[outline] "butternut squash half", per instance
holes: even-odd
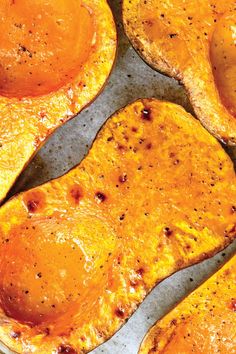
[[[123,19],[125,30],[133,46],[147,63],[154,68],[182,82],[186,89],[196,114],[204,126],[214,135],[223,142],[230,145],[236,144],[236,33],[236,17],[235,0],[191,0],[187,1],[177,0],[123,0]]]
[[[236,215],[235,211],[236,193],[235,172],[231,161],[217,141],[189,114],[182,108],[173,104],[150,99],[135,102],[113,116],[99,133],[87,157],[72,171],[60,178],[18,195],[0,208],[0,340],[17,353],[86,353],[115,333],[134,311],[154,285],[178,270],[209,257],[229,244],[236,236]]]
[[[146,337],[140,349],[139,354],[155,354],[159,353],[163,354],[222,353],[236,353],[236,255],[228,263],[214,275],[184,300],[172,311],[154,325]]]
[[[105,84],[113,65],[116,49],[116,30],[111,11],[106,0],[14,0],[1,0],[0,5],[0,40],[1,44],[0,57],[0,187],[0,202],[4,199],[10,188],[22,170],[45,140],[57,128],[74,116],[93,100]]]

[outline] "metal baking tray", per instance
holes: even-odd
[[[192,108],[189,102],[184,89],[179,83],[156,72],[147,66],[138,56],[132,48],[124,34],[121,22],[120,1],[116,0],[111,0],[110,3],[115,16],[119,33],[119,45],[117,62],[112,74],[104,91],[91,106],[86,109],[78,116],[57,131],[35,157],[18,181],[12,194],[36,186],[61,175],[79,163],[86,154],[100,127],[113,112],[138,98],[145,97],[154,97],[174,102],[180,104],[193,114]],[[211,259],[177,273],[161,283],[154,289],[127,323],[123,326],[121,330],[105,343],[91,353],[95,354],[137,354],[141,342],[146,332],[157,320],[168,312],[178,302],[219,268],[230,256],[236,252],[236,242],[224,251]],[[236,149],[229,149],[228,153],[236,160]],[[10,353],[7,349],[2,349],[4,353]]]

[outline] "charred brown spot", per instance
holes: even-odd
[[[70,195],[73,200],[75,204],[79,204],[80,201],[83,196],[82,190],[79,185],[75,185],[71,188],[70,193]]]
[[[58,354],[61,353],[73,354],[77,354],[77,351],[69,345],[60,345],[62,346],[58,347],[57,352]]]
[[[172,235],[173,234],[173,230],[172,230],[168,227],[167,226],[164,230],[165,235],[168,237]]]
[[[145,271],[143,268],[140,268],[136,271],[138,272],[136,273],[142,277],[144,275]]]
[[[177,158],[174,162],[174,165],[178,165],[180,162],[179,158],[178,160]]]
[[[118,144],[117,147],[119,151],[126,151],[126,147],[124,145]]]
[[[11,330],[10,335],[13,339],[17,339],[20,338],[21,334],[21,332],[19,331],[12,331]]]
[[[45,203],[45,195],[42,191],[38,190],[34,190],[32,191],[26,192],[26,193],[23,198],[23,201],[29,213],[34,213],[40,210],[44,207]]]
[[[147,108],[144,108],[142,111],[142,119],[149,121],[151,121],[151,109]]]
[[[125,313],[124,309],[123,309],[119,307],[115,309],[115,315],[120,318],[124,318],[125,317]]]
[[[107,198],[105,194],[100,192],[97,192],[95,195],[95,200],[96,200],[98,204],[103,203]]]
[[[149,150],[152,148],[152,143],[148,143],[146,146],[146,149]]]
[[[125,174],[123,174],[120,176],[119,177],[119,182],[121,183],[125,183],[127,180],[127,174],[123,173]]]
[[[231,211],[233,212],[231,213],[236,213],[236,206],[232,206]]]
[[[39,205],[39,201],[37,200],[29,200],[27,203],[27,208],[30,213],[35,213],[37,210]]]
[[[117,264],[120,265],[121,264],[122,256],[123,255],[119,255],[117,258]]]
[[[48,327],[44,329],[44,332],[46,336],[50,335],[50,329]]]
[[[230,306],[231,307],[229,308],[235,312],[236,312],[236,299],[232,299]]]
[[[71,196],[75,199],[76,203],[78,203],[81,197],[80,191],[78,190],[72,189],[71,192]]]
[[[46,117],[47,115],[48,114],[44,111],[42,111],[38,114],[40,115],[40,119],[41,117],[42,119]]]
[[[137,132],[139,130],[135,127],[132,127],[131,131],[132,129],[132,132]]]
[[[154,24],[153,20],[148,19],[148,20],[145,21],[145,24],[150,27],[152,27]]]
[[[170,326],[175,326],[177,324],[177,320],[175,319],[173,319],[170,324],[172,325]]]

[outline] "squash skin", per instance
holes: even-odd
[[[0,212],[1,262],[0,271],[0,340],[12,350],[18,353],[58,353],[66,346],[71,353],[86,353],[112,336],[129,317],[156,284],[176,271],[209,257],[229,244],[235,237],[236,215],[233,211],[236,198],[235,172],[231,161],[217,141],[194,119],[179,106],[153,99],[138,100],[115,114],[102,128],[89,153],[79,166],[60,178],[18,195],[1,207]],[[77,245],[78,258],[71,250]],[[70,262],[74,263],[74,281]],[[83,288],[82,280],[86,280],[87,287]],[[81,250],[86,256],[84,262]],[[83,263],[77,265],[80,257]],[[75,288],[80,290],[78,297]],[[14,317],[6,316],[5,311]],[[41,304],[42,297],[46,303]]]
[[[0,203],[4,200],[9,190],[19,175],[33,157],[37,151],[51,134],[59,127],[79,113],[85,107],[92,102],[103,88],[108,78],[113,66],[116,54],[117,38],[116,28],[111,10],[108,5],[106,0],[84,0],[83,3],[86,7],[92,9],[94,14],[96,30],[96,42],[92,44],[91,51],[86,61],[74,79],[66,84],[61,88],[46,95],[33,97],[15,98],[0,96],[0,108],[1,112],[0,131]]]
[[[148,1],[140,0],[123,0],[123,20],[125,31],[132,44],[142,58],[153,68],[163,73],[180,81],[184,85],[196,114],[199,119],[206,128],[217,138],[225,144],[232,145],[236,145],[236,120],[234,116],[223,104],[216,84],[211,63],[210,54],[210,48],[212,36],[216,25],[216,21],[227,11],[233,14],[235,10],[235,2],[232,0],[227,1],[215,0],[208,1],[204,0],[199,1],[193,0],[184,6],[184,3],[180,0],[172,0],[167,2],[163,0],[152,0]]]
[[[198,353],[236,353],[236,343],[235,339],[236,335],[235,317],[236,305],[235,292],[236,294],[236,255],[231,260],[224,265],[220,270],[186,298],[169,313],[156,323],[147,334],[140,348],[139,354],[149,354],[160,353],[164,354],[173,353],[179,354]]]

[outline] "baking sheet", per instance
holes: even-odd
[[[188,111],[192,112],[191,106],[182,87],[177,82],[154,71],[141,60],[131,47],[123,32],[120,19],[120,1],[114,0],[111,3],[117,21],[119,34],[119,47],[117,64],[104,91],[94,103],[77,117],[58,130],[50,139],[37,155],[18,181],[13,193],[38,185],[53,178],[60,176],[80,162],[86,154],[100,127],[113,112],[140,97],[154,97],[178,103],[185,107]],[[236,242],[228,248],[212,259],[178,273],[166,280],[156,287],[123,328],[110,340],[92,352],[94,354],[137,354],[141,341],[146,332],[154,322],[165,314],[178,302],[211,274],[236,251]],[[230,152],[232,157],[236,158],[236,150]],[[4,353],[10,353],[5,348]]]

